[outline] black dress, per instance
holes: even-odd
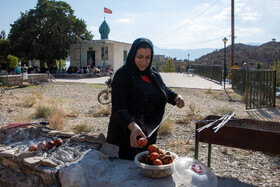
[[[126,64],[123,66],[115,73],[112,86],[112,113],[109,124],[107,136],[107,142],[113,144],[117,145],[121,148],[119,154],[120,158],[133,160],[136,154],[147,149],[150,144],[156,143],[157,131],[148,139],[148,145],[143,148],[132,148],[130,145],[130,131],[128,128],[129,123],[136,122],[145,134],[148,135],[161,121],[165,110],[165,106],[167,102],[175,105],[174,99],[177,94],[173,91],[166,87],[160,75],[151,65],[147,68],[149,71],[140,72],[135,64],[134,60],[136,53],[137,45],[142,42],[148,43],[152,50],[152,45],[149,40],[141,38],[134,42],[129,53]],[[148,76],[151,83],[144,81],[141,76]]]

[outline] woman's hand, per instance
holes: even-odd
[[[131,122],[128,126],[128,128],[131,132],[130,137],[130,143],[131,147],[135,148],[142,147],[138,145],[137,140],[138,142],[137,137],[139,136],[147,138],[146,137],[146,136],[141,129],[135,122]]]
[[[175,98],[176,104],[178,108],[183,108],[185,105],[184,101],[181,95],[177,95]]]

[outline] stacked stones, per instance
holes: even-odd
[[[31,152],[27,149],[21,151],[19,146],[9,146],[9,144],[16,142],[20,142],[39,137],[46,138],[59,138],[63,139],[64,144],[81,144],[85,145],[87,149],[91,150],[94,149],[102,152],[110,158],[118,157],[118,147],[106,143],[104,134],[91,132],[92,133],[87,133],[75,134],[71,132],[62,132],[39,125],[26,127],[21,126],[6,130],[0,129],[0,186],[2,184],[8,186],[45,186],[56,185],[60,183],[59,178],[59,172],[62,167],[65,167],[56,163],[39,152]]]

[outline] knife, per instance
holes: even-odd
[[[174,105],[174,106],[164,118],[163,120],[162,118],[162,120],[158,126],[146,137],[148,138],[152,137],[151,136],[160,126],[167,118],[176,107],[178,105]]]

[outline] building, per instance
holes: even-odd
[[[129,51],[131,47],[131,44],[127,43],[110,40],[108,40],[108,36],[110,32],[110,29],[105,19],[99,28],[99,32],[101,35],[101,39],[99,40],[81,41],[75,44],[70,44],[70,66],[76,66],[78,69],[86,66],[90,63],[96,67],[99,67],[100,69],[107,68],[113,69],[114,72],[123,65],[126,60]],[[104,50],[105,47],[105,52]],[[105,55],[105,60],[104,58]]]

